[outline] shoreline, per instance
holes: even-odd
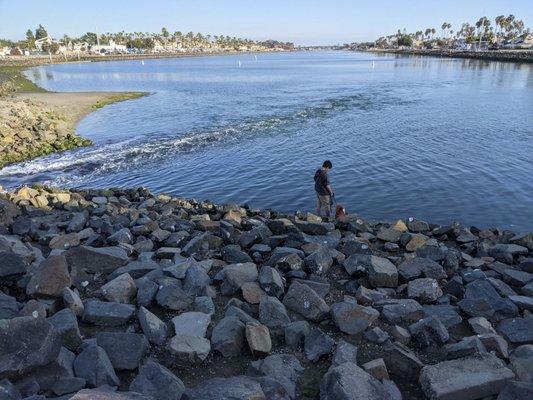
[[[462,51],[418,49],[383,49],[371,48],[373,49],[361,50],[354,50],[356,51],[380,54],[391,54],[408,55],[425,56],[445,58],[472,59],[483,61],[496,61],[505,62],[528,63],[533,63],[533,50],[509,50],[487,51],[471,52],[473,51]]]
[[[236,397],[235,379],[246,383],[246,397],[252,389],[258,399],[266,399],[273,390],[304,400],[337,397],[330,384],[344,375],[364,390],[402,395],[405,400],[426,398],[451,380],[461,383],[461,393],[478,391],[480,378],[488,388],[484,393],[493,397],[513,380],[530,379],[519,359],[531,356],[523,344],[533,344],[532,306],[533,298],[533,233],[518,235],[498,229],[478,230],[457,224],[439,225],[415,219],[371,223],[352,213],[334,222],[325,222],[312,213],[279,213],[232,204],[216,204],[150,193],[147,189],[58,189],[25,186],[8,192],[0,191],[0,313],[0,334],[11,339],[2,373],[14,384],[32,377],[39,381],[38,393],[46,392],[68,375],[54,365],[79,365],[93,353],[109,361],[105,371],[106,383],[119,388],[118,394],[145,389],[141,382],[165,379],[179,382],[178,389],[192,399],[208,398],[215,389],[218,398]],[[86,396],[106,397],[97,381],[83,381],[72,390]],[[74,371],[77,377],[95,377],[102,367],[85,363]],[[288,378],[272,386],[282,369]],[[474,370],[471,381],[460,378]]]

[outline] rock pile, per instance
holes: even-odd
[[[533,233],[518,235],[506,230],[469,228],[460,225],[438,226],[414,218],[389,224],[367,222],[353,214],[329,224],[313,214],[279,215],[272,211],[152,195],[146,189],[66,191],[25,187],[0,195],[0,399],[145,399],[160,400],[255,399],[387,400],[406,399],[518,399],[533,398]]]

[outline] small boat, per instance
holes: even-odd
[[[254,55],[254,60],[257,61],[258,59],[257,60],[257,55]]]
[[[141,60],[141,64],[144,65],[144,60]]]
[[[372,61],[372,68],[375,68],[375,63],[376,62]]]
[[[239,59],[238,63],[238,67],[241,68],[241,62]]]

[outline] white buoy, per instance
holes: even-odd
[[[257,55],[254,55],[254,58],[256,62],[257,60]]]
[[[376,62],[372,61],[372,68],[375,68],[375,63]]]
[[[141,64],[144,65],[144,60],[141,60]]]
[[[238,67],[241,68],[241,62],[239,59],[238,63]]]

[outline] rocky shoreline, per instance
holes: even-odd
[[[393,54],[410,55],[427,56],[451,58],[463,58],[490,61],[518,62],[529,63],[533,62],[533,50],[508,50],[486,51],[470,51],[448,50],[437,49],[433,50],[429,49],[368,49],[367,52]]]
[[[145,93],[55,93],[48,92],[32,93],[18,93],[14,92],[0,96],[0,169],[11,164],[31,159],[52,153],[64,151],[79,147],[87,146],[92,144],[91,140],[75,135],[76,123],[84,116],[98,108],[117,102],[136,98],[146,95]]]
[[[147,189],[71,190],[23,187],[0,195],[0,397],[7,399],[115,400],[302,399],[340,400],[455,399],[526,399],[533,393],[533,235],[493,229],[481,230],[458,225],[439,226],[415,219],[370,223],[352,214],[332,223],[306,212],[288,215],[231,204],[222,205],[151,194]]]

